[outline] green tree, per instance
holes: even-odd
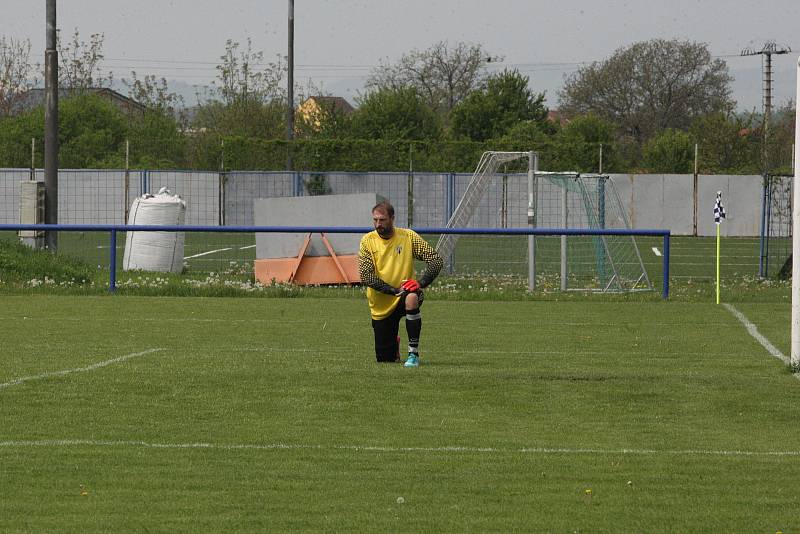
[[[560,131],[565,137],[574,137],[590,143],[609,143],[613,141],[614,137],[615,125],[605,120],[594,114],[590,113],[589,114],[578,116],[567,122]]]
[[[31,163],[30,155],[31,145],[31,139],[35,139],[36,145],[42,148],[43,144],[44,120],[44,109],[40,107],[19,115],[0,119],[0,167],[28,168]],[[36,166],[43,166],[42,150],[38,150]]]
[[[667,129],[658,134],[645,144],[644,151],[644,163],[650,171],[664,173],[693,173],[694,151],[694,142],[688,133],[674,129]]]
[[[124,163],[124,144],[127,134],[127,119],[121,111],[105,100],[91,95],[82,95],[59,101],[59,166],[67,168],[97,168],[122,167]]]
[[[140,79],[134,70],[130,81],[122,80],[129,87],[129,97],[146,106],[143,116],[131,118],[128,128],[128,135],[131,151],[131,165],[139,167],[174,168],[185,165],[186,138],[183,133],[188,123],[183,108],[183,97],[170,91],[164,78],[158,79],[152,75],[147,75]]]
[[[488,55],[481,45],[459,42],[453,48],[445,41],[441,41],[422,51],[414,50],[402,56],[400,60],[394,64],[382,64],[370,74],[366,86],[371,91],[387,89],[394,90],[408,88],[414,88],[428,106],[443,118],[460,102],[479,86],[484,76],[484,67],[488,60]]]
[[[208,101],[198,107],[193,123],[195,129],[206,130],[221,135],[247,136],[270,139],[283,137],[285,132],[285,104],[277,100],[263,103],[242,99],[229,104],[219,101]]]
[[[104,74],[101,68],[101,64],[104,58],[103,48],[104,40],[104,34],[92,34],[88,43],[80,39],[79,29],[75,28],[71,42],[66,44],[62,43],[60,32],[57,37],[57,45],[59,61],[58,75],[60,88],[82,92],[90,88],[105,87],[111,87],[113,80],[113,73],[109,72]]]
[[[796,102],[790,100],[773,111],[771,118],[767,142],[768,158],[767,166],[768,172],[775,174],[792,174],[793,149],[796,142],[795,133]]]
[[[187,140],[174,116],[148,109],[143,116],[132,120],[128,123],[127,138],[130,143],[130,164],[135,167],[146,168],[180,168],[187,165],[185,154],[186,150]]]
[[[534,93],[529,87],[529,79],[515,70],[505,70],[487,78],[482,88],[472,93],[453,109],[451,116],[451,128],[454,136],[479,141],[483,141],[504,136],[515,124],[526,121],[533,121],[541,125],[543,131],[547,127],[546,120],[548,111],[544,104],[545,93]]]
[[[532,120],[518,121],[506,131],[504,135],[492,139],[505,146],[515,146],[521,151],[528,149],[540,150],[541,146],[549,143],[551,136],[545,129],[540,122]]]
[[[30,40],[16,40],[12,38],[0,37],[0,117],[6,117],[12,115],[16,110],[23,95],[34,86],[33,68],[30,62]]]
[[[63,168],[98,168],[121,167],[123,163],[124,143],[127,132],[127,119],[119,110],[106,100],[89,94],[59,100],[59,165]],[[30,166],[30,141],[33,137],[39,147],[43,146],[44,126],[44,110],[41,106],[18,116],[0,120],[0,166],[25,167]],[[38,151],[36,165],[43,165],[41,150]]]
[[[724,113],[718,112],[699,117],[695,120],[690,129],[691,136],[697,140],[699,155],[699,170],[706,173],[729,172],[735,173],[744,172],[758,172],[760,165],[759,149],[760,145],[758,132],[753,129],[754,116],[740,117],[730,113]]]
[[[203,128],[222,135],[239,135],[269,138],[281,138],[285,127],[285,108],[286,96],[280,84],[285,68],[280,56],[276,62],[264,63],[263,52],[253,51],[249,38],[245,48],[240,51],[240,44],[231,40],[227,40],[225,53],[221,56],[221,63],[217,67],[218,75],[209,99],[202,103],[198,110],[194,123],[195,128]]]
[[[732,80],[725,62],[712,57],[707,45],[699,43],[674,40],[655,39],[618,49],[608,60],[593,63],[580,69],[567,80],[559,94],[561,110],[568,116],[592,112],[620,127],[620,135],[631,137],[640,146],[658,132],[668,128],[687,129],[695,118],[714,112],[726,112],[733,108],[730,85]]]
[[[174,92],[170,91],[166,79],[162,77],[159,79],[152,75],[146,75],[142,78],[139,78],[136,72],[132,71],[130,80],[123,79],[123,83],[128,87],[128,96],[134,100],[147,107],[148,110],[154,111],[165,115],[178,116],[180,109],[184,107],[184,101],[183,97]]]
[[[276,61],[265,64],[263,51],[253,51],[251,41],[248,37],[244,50],[240,50],[240,43],[227,39],[225,47],[225,53],[219,58],[223,61],[216,67],[218,73],[217,80],[214,84],[217,94],[226,105],[244,101],[262,103],[285,96],[281,83],[286,68],[281,57],[277,56]]]
[[[553,138],[553,157],[556,168],[564,170],[573,170],[581,172],[600,172],[600,153],[602,145],[603,172],[612,172],[621,170],[622,162],[615,140],[615,126],[609,122],[593,114],[577,116],[563,126]]]
[[[423,100],[415,88],[402,88],[398,89],[379,89],[371,92],[359,100],[359,105],[352,117],[352,135],[356,138],[366,139],[415,140],[436,139],[441,136],[441,127],[437,115]]]

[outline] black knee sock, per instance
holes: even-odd
[[[412,310],[408,310],[406,314],[406,321],[405,321],[408,338],[409,350],[410,353],[418,353],[419,342],[422,324],[421,316],[419,308]]]

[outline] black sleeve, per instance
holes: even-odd
[[[425,270],[418,280],[422,288],[429,286],[439,274],[444,264],[443,260],[435,250],[415,232],[412,236],[412,249],[414,257],[418,260],[426,262],[426,266]]]

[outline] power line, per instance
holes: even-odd
[[[141,71],[164,75],[169,74],[170,79],[214,78],[218,74],[219,61],[212,61],[181,59],[115,57],[106,57],[102,59],[109,71]],[[309,63],[307,64],[295,64],[295,70],[303,73],[303,77],[312,77],[322,79],[363,79],[373,70],[381,67],[381,64],[348,63]],[[585,66],[599,62],[603,60],[589,60],[585,61],[543,61],[493,62],[487,65],[487,69],[514,68],[525,73],[548,72],[574,72]],[[710,56],[714,58],[727,59],[739,58],[743,55],[725,53]],[[276,64],[267,62],[257,62],[250,65],[259,68],[265,68]],[[39,58],[43,56],[33,54],[32,57]]]
[[[193,60],[187,59],[146,58],[136,57],[103,57],[104,62],[120,63],[119,68],[129,68],[135,66],[142,68],[154,68],[156,64],[173,65],[175,69],[186,70],[188,65],[206,66],[215,70],[221,61]],[[561,67],[578,67],[603,61],[603,58],[579,61],[522,61],[514,63],[502,62],[491,62],[491,66],[500,65],[522,68],[549,69],[555,69]],[[365,64],[361,63],[347,64],[338,63],[334,64],[315,63],[295,64],[295,68],[330,70],[336,69],[355,70],[367,70],[381,67],[381,64]],[[746,54],[726,52],[712,55],[711,58],[728,59],[739,58]],[[261,61],[250,64],[256,67],[265,67],[275,64]],[[32,54],[31,56],[38,59],[44,59],[42,54]],[[754,51],[753,55],[763,53],[762,50]],[[794,47],[786,47],[790,52]],[[753,50],[748,48],[744,50]]]

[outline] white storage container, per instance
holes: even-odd
[[[185,236],[184,232],[129,232],[127,233],[123,264],[123,270],[142,270],[162,272],[181,272],[183,267],[184,240]],[[178,195],[173,195],[166,188],[162,188],[157,195],[146,194],[134,200],[127,221],[127,225],[183,225],[185,220],[186,204]]]

